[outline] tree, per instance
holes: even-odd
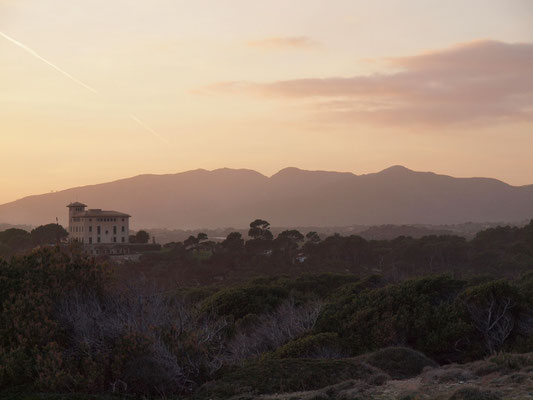
[[[300,232],[296,230],[285,230],[279,234],[273,243],[275,250],[281,253],[288,258],[291,263],[293,263],[298,249],[300,244],[304,240],[304,236]]]
[[[254,239],[268,240],[272,240],[273,236],[270,230],[270,223],[264,220],[258,219],[250,223],[250,228],[248,232],[248,236],[252,237]]]
[[[191,235],[183,242],[187,250],[188,249],[196,249],[198,245],[199,241],[197,237]]]
[[[32,245],[31,235],[26,231],[21,229],[15,228],[10,228],[0,233],[0,256],[9,257],[17,253],[25,251],[31,249]]]
[[[40,226],[36,228],[31,231],[31,237],[34,244],[37,245],[55,244],[68,236],[68,232],[59,224],[50,223],[50,224]]]
[[[142,230],[141,230],[137,232],[135,236],[136,240],[136,243],[140,243],[144,244],[148,243],[150,237],[148,233],[146,231]]]
[[[198,233],[197,238],[198,242],[200,243],[204,241],[208,240],[208,235],[205,233]]]
[[[198,233],[196,237],[191,235],[184,242],[185,247],[188,249],[197,250],[195,251],[199,250],[201,244],[204,243],[206,244],[206,248],[208,248],[212,247],[211,245],[207,245],[208,235],[204,233]]]
[[[230,252],[242,252],[244,249],[244,240],[239,232],[231,232],[221,244],[222,249],[223,249]]]
[[[321,241],[321,239],[317,232],[313,231],[306,233],[306,236],[305,236],[308,242],[311,243],[315,244]]]

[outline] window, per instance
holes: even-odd
[[[122,226],[121,229],[121,230],[124,234],[125,230],[125,226]]]
[[[106,229],[105,234],[108,235],[109,233],[108,229],[107,231]]]
[[[122,237],[121,240],[123,244],[125,241],[125,237]]]
[[[124,220],[126,219],[122,218],[122,222],[126,221]]]
[[[113,242],[117,243],[115,242],[117,242],[117,238],[115,237],[113,237]]]
[[[92,237],[89,237],[89,244],[92,244]]]
[[[92,226],[89,226],[89,232],[92,232]]]
[[[115,226],[113,226],[113,234],[116,234],[117,232],[117,227]]]
[[[97,242],[100,243],[101,241],[101,239],[98,235],[97,240]]]
[[[101,231],[101,227],[99,226],[97,226],[97,234],[100,235]]]

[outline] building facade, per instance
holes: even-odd
[[[124,244],[129,242],[129,221],[130,215],[115,211],[110,211],[99,209],[91,209],[85,210],[86,205],[78,202],[68,204],[69,212],[69,222],[68,229],[70,241],[76,241],[85,245]]]

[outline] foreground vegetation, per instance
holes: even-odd
[[[484,245],[495,259],[513,259],[520,272],[476,275],[474,267],[460,274],[441,265],[402,279],[388,273],[376,274],[373,268],[361,268],[358,273],[323,272],[318,260],[327,261],[334,272],[338,265],[362,265],[360,249],[374,250],[378,244],[353,237],[336,236],[322,240],[311,235],[293,247],[295,233],[269,238],[268,225],[258,224],[246,244],[237,234],[208,251],[206,237],[197,237],[145,257],[162,262],[152,267],[173,276],[176,265],[162,263],[174,255],[205,273],[204,268],[221,260],[263,269],[265,276],[225,284],[159,286],[148,276],[126,280],[121,270],[82,255],[76,248],[45,247],[0,262],[0,391],[5,398],[65,398],[70,393],[80,399],[125,397],[219,399],[230,398],[301,399],[415,399],[522,398],[532,391],[533,307],[533,249],[533,225],[483,232],[472,242],[462,244],[482,258]],[[414,239],[402,238],[395,241],[378,243],[394,247],[407,242],[403,257],[434,253],[410,247],[413,243],[437,243],[437,238]],[[456,247],[438,247],[442,260],[449,260]],[[290,266],[285,276],[275,275],[282,266]],[[426,397],[431,391],[441,397]],[[442,239],[446,244],[456,239]]]

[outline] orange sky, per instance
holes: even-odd
[[[415,170],[427,170],[459,176],[492,176],[513,184],[533,184],[533,2],[528,0],[382,1],[251,1],[247,0],[193,1],[163,0],[144,1],[124,0],[0,0],[0,99],[0,204],[27,195],[117,179],[142,173],[172,173],[194,168],[243,167],[270,174],[286,166],[367,173],[399,163]]]

